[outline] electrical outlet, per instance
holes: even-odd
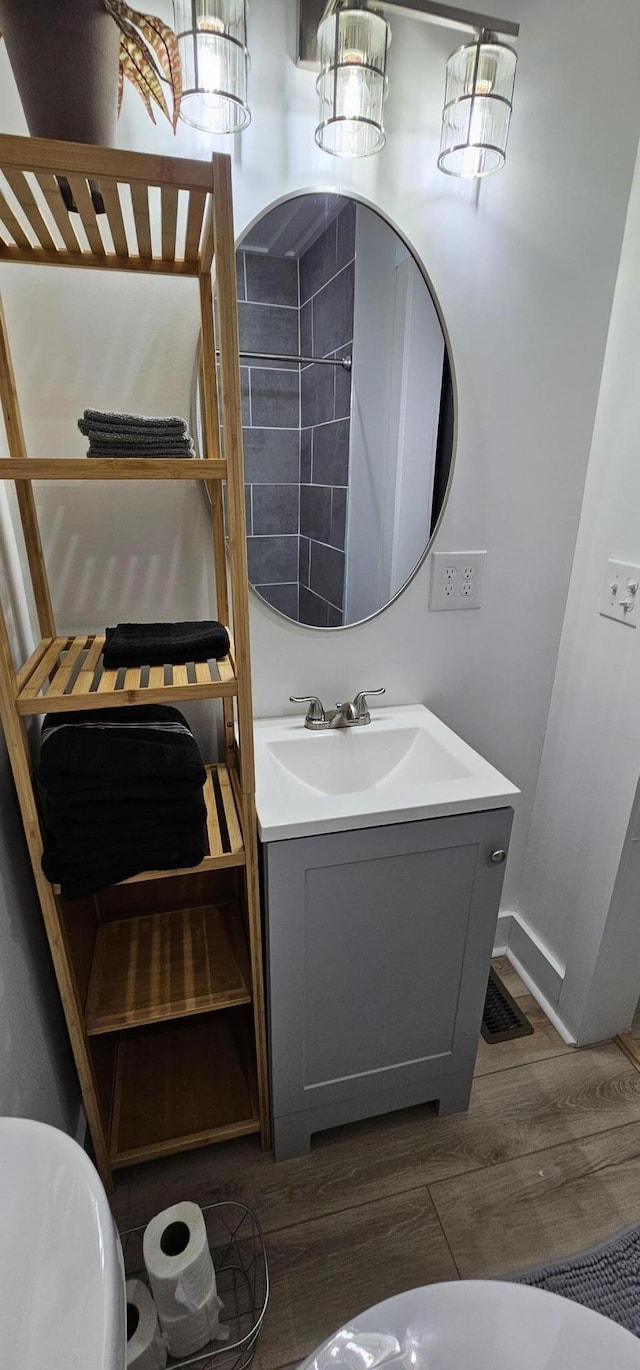
[[[640,611],[640,573],[640,566],[609,560],[607,563],[606,576],[599,613],[635,628]]]
[[[430,610],[440,610],[471,609],[480,607],[483,576],[486,552],[434,553],[431,558]]]

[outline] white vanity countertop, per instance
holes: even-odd
[[[260,837],[265,842],[471,812],[514,806],[520,791],[422,704],[371,709],[371,724],[361,727],[315,731],[306,729],[301,715],[256,720],[254,724],[257,813]]]

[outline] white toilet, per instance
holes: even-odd
[[[398,1370],[640,1370],[640,1340],[606,1318],[579,1305],[549,1293],[521,1285],[487,1281],[468,1281],[432,1285],[408,1291],[372,1308],[354,1318],[307,1359],[301,1370]]]
[[[56,1370],[124,1370],[126,1354],[124,1273],[120,1245],[105,1192],[94,1166],[81,1148],[63,1132],[33,1121],[1,1117],[0,1122],[0,1364],[10,1370]]]

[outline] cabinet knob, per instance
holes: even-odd
[[[492,852],[489,859],[491,864],[498,865],[504,862],[506,858],[506,851],[502,849],[497,849]]]

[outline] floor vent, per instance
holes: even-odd
[[[489,1045],[532,1034],[535,1031],[492,967],[490,971],[482,1022],[482,1036]]]

